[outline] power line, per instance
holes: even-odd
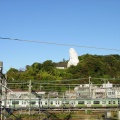
[[[120,51],[120,49],[114,49],[106,48],[102,48],[90,46],[82,46],[74,44],[67,44],[61,43],[49,42],[34,40],[26,40],[18,39],[10,38],[6,38],[0,37],[0,40],[6,40],[15,41],[28,42],[36,43],[41,44],[50,44],[62,46],[71,46],[85,48],[98,49],[107,50],[116,51]]]

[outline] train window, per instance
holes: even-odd
[[[69,104],[69,101],[65,101],[65,104]]]
[[[53,101],[49,102],[52,104],[53,104]]]
[[[45,102],[45,105],[47,105],[47,102]]]
[[[111,104],[111,101],[108,101],[108,104]]]
[[[113,105],[114,104],[117,102],[113,101]]]
[[[34,101],[29,102],[32,104],[36,104],[36,102]]]
[[[106,104],[106,101],[102,101],[102,104]]]
[[[100,104],[100,101],[94,101],[94,104]]]
[[[19,104],[19,101],[12,101],[12,104]]]
[[[78,101],[78,104],[84,104],[84,101]]]

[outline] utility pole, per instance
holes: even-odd
[[[106,86],[107,82],[106,84],[106,79],[104,79],[105,89],[105,100],[107,96],[107,84]]]
[[[0,102],[1,107],[0,105],[1,109],[1,120],[5,120],[6,119],[5,115],[6,109],[5,111],[6,105],[7,94],[6,96],[7,90],[6,88],[7,84],[6,79],[2,72],[3,68],[3,62],[0,61],[0,80],[1,86],[0,84],[0,89],[1,95],[0,93],[1,97],[0,95],[1,99],[0,100],[1,104]],[[2,106],[2,104],[4,107],[4,111]],[[4,114],[4,115],[3,116],[3,114]]]
[[[3,118],[2,113],[2,74],[3,64],[4,63],[0,62],[0,84],[1,82],[0,89],[0,95],[1,99],[0,97],[0,103],[1,115],[1,120],[2,120],[2,116]]]
[[[69,86],[69,98],[71,98],[70,87],[70,83]]]
[[[7,83],[5,78],[3,78],[3,83],[2,92],[3,96],[2,94],[2,100],[4,100],[4,114],[6,113],[6,106],[7,94],[7,88],[6,90],[7,86]],[[6,116],[4,115],[4,120],[6,120]]]
[[[89,75],[89,98],[91,98],[91,77]]]
[[[31,83],[31,79],[29,82],[28,88],[29,86],[29,115],[31,115],[31,86],[32,88]]]

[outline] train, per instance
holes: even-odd
[[[40,98],[42,99],[7,99],[6,101],[2,101],[2,106],[6,105],[6,108],[10,108],[15,110],[22,109],[26,109],[26,110],[30,108],[31,109],[37,109],[35,110],[42,109],[40,110],[47,109],[71,109],[78,108],[76,109],[91,108],[116,108],[120,107],[120,98],[113,98],[97,99],[77,99],[61,98],[48,98],[50,99],[44,98]]]

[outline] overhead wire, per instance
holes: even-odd
[[[33,40],[29,40],[15,39],[17,38],[13,39],[15,38],[10,38],[0,37],[0,40],[6,40],[15,41],[28,42],[36,43],[41,44],[50,44],[62,46],[71,46],[85,48],[98,49],[107,50],[116,51],[120,51],[120,49],[116,49],[106,48],[100,48],[102,47],[98,48],[100,47],[88,46],[84,46],[73,44],[67,44],[61,43],[49,42],[43,41]]]

